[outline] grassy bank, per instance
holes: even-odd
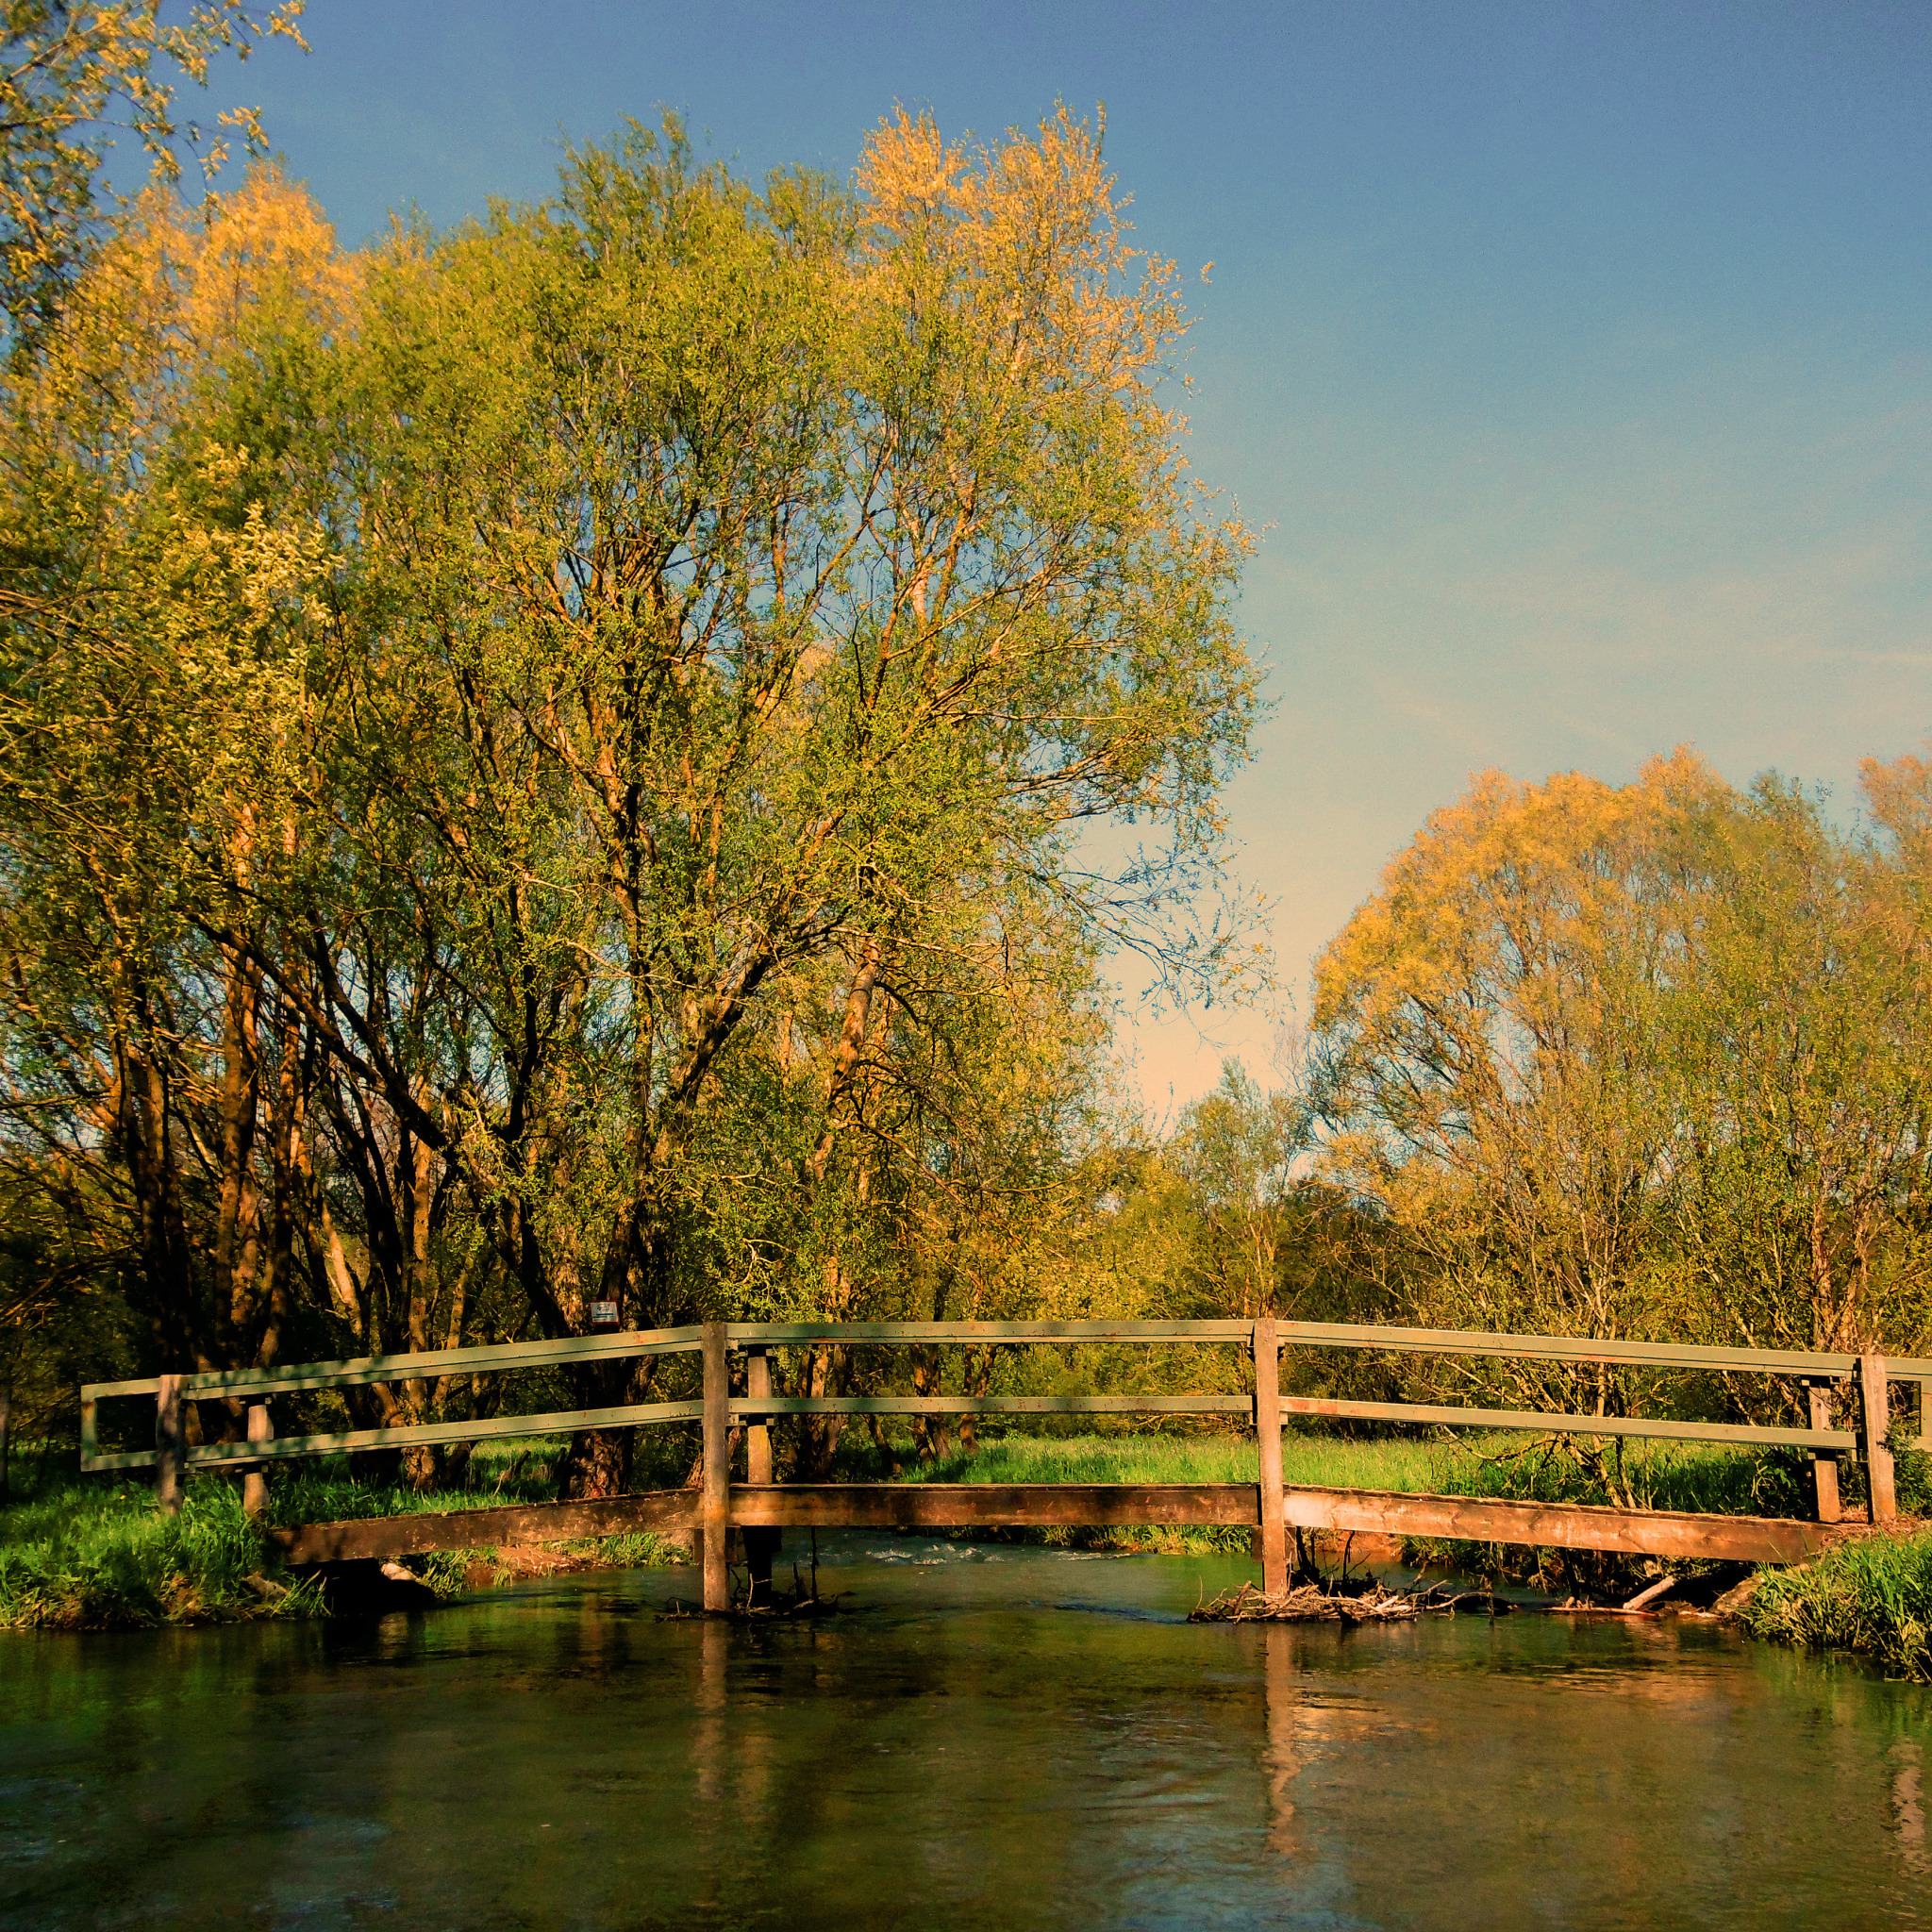
[[[1864,1537],[1841,1543],[1809,1565],[1797,1569],[1763,1572],[1743,1614],[1747,1627],[1762,1639],[1805,1647],[1849,1651],[1871,1657],[1890,1674],[1932,1682],[1932,1532],[1923,1531],[1909,1538]]]
[[[93,1477],[47,1479],[0,1508],[0,1628],[108,1629],[322,1615],[324,1607],[314,1582],[286,1574],[263,1527],[553,1501],[561,1441],[480,1448],[464,1489],[417,1491],[399,1485],[371,1485],[351,1479],[345,1457],[275,1472],[265,1524],[244,1516],[238,1484],[229,1477],[192,1474],[178,1517],[159,1516],[148,1483]],[[541,1561],[486,1546],[409,1559],[421,1579],[445,1597],[473,1587],[483,1570],[498,1580],[547,1567],[639,1567],[676,1560],[683,1550],[648,1531],[547,1544]]]
[[[178,1517],[159,1516],[146,1485],[48,1484],[41,1493],[0,1511],[0,1627],[72,1629],[118,1628],[318,1615],[322,1607],[314,1586],[283,1578],[257,1525],[244,1517],[236,1489],[225,1483],[191,1482]]]

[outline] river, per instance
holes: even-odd
[[[653,1614],[697,1585],[690,1571],[625,1572],[523,1583],[433,1612],[362,1624],[280,1624],[87,1638],[0,1634],[0,1926],[260,1928],[1000,1926],[1589,1927],[1921,1925],[1932,1921],[1923,1771],[1932,1737],[1932,1690],[1763,1647],[1705,1623],[1470,1617],[1357,1629],[1186,1624],[1196,1598],[1254,1574],[1234,1559],[1104,1557],[852,1534],[825,1540],[822,1585],[850,1592],[836,1618],[750,1629]]]

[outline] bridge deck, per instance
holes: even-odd
[[[1285,1522],[1300,1527],[1619,1552],[1648,1556],[1782,1563],[1801,1561],[1824,1547],[1829,1526],[1802,1521],[1507,1501],[1497,1499],[1285,1486]],[[731,1485],[727,1518],[733,1527],[1021,1527],[1131,1524],[1260,1524],[1258,1485],[961,1485],[903,1484]],[[702,1493],[693,1488],[591,1502],[511,1507],[312,1524],[272,1532],[288,1561],[298,1565],[619,1533],[627,1530],[690,1531],[698,1525]]]

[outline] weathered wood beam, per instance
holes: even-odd
[[[1284,1520],[1306,1528],[1775,1563],[1801,1562],[1824,1545],[1826,1526],[1795,1521],[1539,1504],[1481,1498],[1294,1487],[1284,1489]],[[1259,1491],[1253,1484],[1010,1485],[842,1484],[730,1487],[729,1520],[736,1526],[919,1528],[1131,1524],[1259,1524]],[[684,1490],[585,1503],[523,1506],[309,1525],[270,1533],[289,1562],[302,1564],[652,1529],[690,1529],[699,1523],[700,1491]]]
[[[1252,1409],[1251,1398],[1239,1394],[1201,1393],[1177,1395],[1116,1395],[1105,1394],[1002,1396],[900,1395],[805,1397],[797,1396],[732,1397],[729,1405],[734,1421],[760,1415],[784,1416],[813,1414],[879,1415],[1059,1414],[1215,1414],[1248,1416]]]
[[[1759,1445],[1848,1449],[1857,1441],[1852,1433],[1824,1427],[1800,1429],[1778,1425],[1708,1424],[1633,1417],[1485,1408],[1459,1405],[1426,1405],[1295,1395],[1281,1398],[1282,1414],[1316,1418],[1369,1420],[1489,1428],[1531,1430],[1548,1433],[1701,1441],[1738,1446]]]
[[[558,1541],[642,1530],[683,1531],[695,1525],[700,1497],[692,1489],[582,1502],[495,1507],[462,1511],[316,1524],[269,1531],[269,1539],[291,1565],[380,1558],[446,1550]]]
[[[978,1485],[893,1483],[886,1484],[784,1485],[762,1488],[737,1484],[730,1492],[733,1525],[894,1527],[1039,1526],[1090,1524],[1235,1524],[1252,1526],[1258,1522],[1257,1489],[1252,1484]]]
[[[1813,1455],[1813,1488],[1815,1510],[1818,1521],[1824,1524],[1837,1524],[1841,1518],[1837,1451],[1820,1448]],[[1832,1381],[1814,1377],[1807,1380],[1807,1396],[1810,1423],[1815,1431],[1830,1430],[1833,1391]]]
[[[1885,1356],[1874,1353],[1859,1357],[1860,1453],[1865,1462],[1871,1519],[1874,1524],[1889,1521],[1896,1515],[1894,1460],[1888,1444],[1890,1428],[1888,1364]]]
[[[724,1611],[730,1607],[727,1554],[730,1410],[726,1331],[724,1323],[705,1323],[702,1333],[703,1407],[702,1434],[702,1478],[700,1513],[703,1606],[707,1611]]]
[[[200,1372],[185,1378],[191,1400],[241,1391],[258,1395],[420,1376],[443,1370],[470,1373],[695,1351],[700,1344],[697,1326],[663,1330],[618,1332],[523,1342],[486,1344],[258,1369]],[[92,1398],[156,1392],[156,1377],[86,1385]]]
[[[1284,1493],[1287,1522],[1304,1527],[1463,1541],[1769,1563],[1803,1561],[1824,1546],[1827,1533],[1824,1525],[1793,1520],[1738,1517],[1700,1513],[1625,1510],[1603,1506],[1550,1505],[1496,1499],[1291,1487]]]
[[[1253,1345],[1255,1392],[1254,1417],[1257,1447],[1259,1522],[1259,1548],[1265,1594],[1279,1595],[1288,1589],[1282,1460],[1282,1407],[1279,1390],[1279,1352],[1274,1320],[1265,1317],[1255,1324]]]
[[[155,1447],[153,1457],[156,1501],[161,1514],[177,1515],[181,1506],[182,1474],[187,1449],[183,1385],[187,1378],[182,1374],[167,1374],[158,1377]]]
[[[548,1435],[583,1428],[603,1428],[701,1418],[704,1405],[695,1400],[620,1406],[599,1409],[542,1413],[346,1431],[267,1441],[205,1444],[186,1452],[185,1462],[191,1467],[288,1459],[362,1449]],[[146,1465],[152,1458],[146,1451],[95,1456],[82,1463],[84,1469],[98,1470]]]
[[[775,1347],[830,1341],[871,1345],[1005,1342],[1013,1344],[1152,1343],[1247,1343],[1252,1324],[1239,1321],[1160,1322],[957,1321],[930,1322],[730,1324],[728,1331],[734,1347],[752,1341]]]

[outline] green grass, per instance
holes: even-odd
[[[1932,1533],[1906,1539],[1868,1537],[1842,1543],[1803,1568],[1764,1572],[1743,1615],[1748,1628],[1760,1638],[1804,1647],[1851,1651],[1872,1657],[1891,1675],[1932,1682]]]
[[[41,1494],[0,1510],[0,1627],[75,1629],[123,1628],[320,1614],[314,1586],[281,1581],[257,1526],[244,1516],[237,1491],[226,1483],[191,1482],[179,1516],[160,1517],[146,1485],[106,1486],[84,1482],[48,1485]],[[270,1584],[266,1593],[250,1585],[251,1576]]]
[[[147,1482],[63,1475],[23,1496],[17,1474],[11,1498],[0,1511],[0,1628],[116,1629],[324,1614],[314,1582],[285,1576],[275,1550],[242,1509],[240,1487],[229,1477],[192,1473],[178,1517],[159,1516]],[[479,1448],[464,1490],[420,1491],[352,1481],[345,1457],[325,1458],[272,1473],[267,1524],[273,1526],[552,1501],[555,1467],[566,1445],[560,1441]],[[681,1560],[685,1551],[650,1532],[625,1532],[608,1537],[571,1539],[555,1546],[601,1568],[640,1567]],[[410,1559],[425,1583],[446,1597],[467,1590],[470,1565],[496,1558],[495,1548],[480,1547]]]

